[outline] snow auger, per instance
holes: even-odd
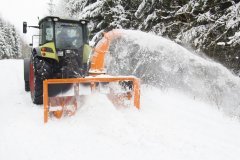
[[[31,92],[31,97],[34,104],[44,104],[44,122],[46,123],[51,115],[60,118],[64,116],[73,116],[82,103],[81,101],[82,96],[91,94],[97,92],[106,94],[115,106],[121,106],[132,105],[139,109],[140,107],[140,84],[139,79],[133,76],[112,76],[106,74],[105,57],[108,52],[111,41],[122,35],[121,30],[113,30],[103,35],[105,36],[101,39],[93,50],[91,48],[88,44],[88,35],[87,20],[72,20],[62,19],[57,17],[48,16],[39,21],[39,26],[28,26],[40,29],[39,30],[39,43],[37,47],[32,47],[32,53],[30,58],[24,60],[24,70],[25,90]],[[23,22],[23,32],[27,33],[27,23]]]

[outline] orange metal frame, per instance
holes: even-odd
[[[140,80],[137,78],[133,76],[113,76],[115,77],[107,76],[101,77],[97,76],[99,77],[93,77],[77,78],[59,79],[52,79],[44,80],[43,85],[43,89],[44,93],[43,94],[44,112],[44,123],[47,123],[49,115],[48,96],[48,85],[51,84],[56,84],[73,83],[79,83],[104,82],[111,82],[128,81],[132,81],[133,83],[133,90],[134,102],[134,106],[138,109],[140,109]]]

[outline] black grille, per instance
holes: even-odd
[[[62,55],[64,56],[59,56],[59,61],[61,76],[63,78],[72,78],[83,77],[82,65],[82,61],[83,57],[82,56],[82,51],[80,50],[76,50],[77,49],[73,50],[62,50],[64,54]]]

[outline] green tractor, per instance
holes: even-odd
[[[72,78],[83,77],[87,76],[88,72],[88,62],[89,56],[91,49],[88,44],[88,35],[89,35],[87,26],[88,22],[87,20],[74,20],[62,19],[58,17],[48,16],[39,21],[38,26],[27,26],[27,22],[23,22],[23,33],[27,33],[27,27],[30,27],[39,29],[39,35],[32,36],[34,38],[39,38],[39,43],[36,47],[32,47],[32,52],[30,58],[24,59],[24,72],[25,90],[31,92],[31,97],[34,104],[43,104],[43,81],[46,79],[51,79]],[[29,44],[32,46],[34,44]]]

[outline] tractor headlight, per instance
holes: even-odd
[[[64,54],[64,52],[62,51],[58,51],[57,54],[59,56],[63,56]]]
[[[72,53],[71,50],[66,50],[66,54],[68,54]]]

